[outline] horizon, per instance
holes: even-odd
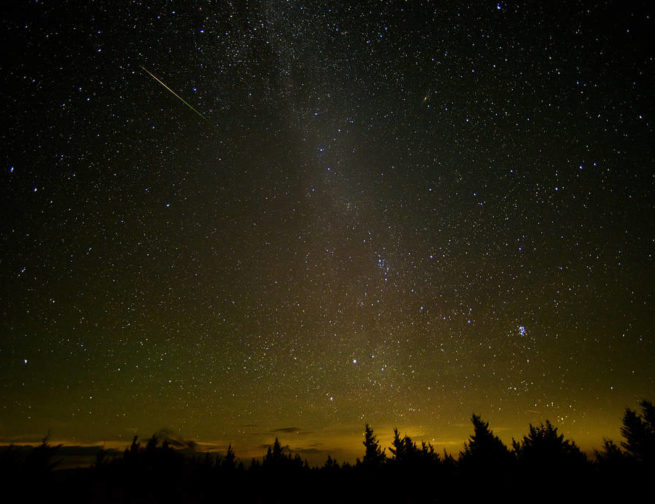
[[[181,435],[170,429],[163,428],[149,434],[134,433],[123,439],[118,438],[83,442],[74,438],[47,437],[47,442],[52,446],[60,445],[69,449],[79,448],[83,449],[100,448],[120,454],[130,446],[134,437],[138,436],[138,441],[143,447],[152,436],[156,436],[160,441],[169,440],[174,449],[190,453],[224,455],[228,446],[232,446],[237,459],[243,462],[262,458],[277,438],[284,449],[293,455],[298,454],[313,467],[321,467],[329,456],[341,463],[354,463],[363,456],[364,424],[360,433],[331,437],[327,434],[312,438],[317,433],[305,432],[301,428],[291,427],[280,428],[261,433],[251,433],[260,441],[248,443],[243,435],[240,442],[233,441],[192,439]],[[397,427],[401,436],[408,436],[417,443],[425,442],[431,444],[437,453],[451,455],[457,460],[473,432],[470,420],[467,426],[457,425],[460,430],[469,429],[465,438],[426,438],[420,434],[426,429],[413,427],[407,429],[397,426],[371,426],[381,446],[388,455],[393,437],[393,429]],[[590,460],[595,459],[595,453],[603,448],[603,441],[610,440],[617,442],[621,440],[620,420],[617,424],[614,435],[603,435],[593,438],[596,442],[591,441],[581,442],[565,428],[551,421],[551,422],[565,438],[575,443]],[[489,427],[511,451],[513,440],[520,441],[528,432],[530,426],[542,425],[551,419],[544,418],[540,421],[530,422],[521,433],[510,433],[508,428],[496,427],[489,421]],[[7,439],[0,438],[0,446],[36,447],[43,441],[44,435],[37,439],[33,438],[12,441]],[[93,463],[94,459],[90,456],[85,466]],[[489,420],[482,416],[483,421]]]

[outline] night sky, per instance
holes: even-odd
[[[0,442],[37,442],[47,433],[65,443],[128,443],[134,433],[147,437],[163,428],[217,450],[232,442],[238,456],[259,455],[274,438],[320,463],[328,452],[343,460],[362,455],[363,424],[368,421],[385,444],[393,428],[456,454],[471,431],[470,413],[480,413],[506,443],[548,418],[584,449],[600,447],[603,437],[618,439],[623,410],[655,395],[655,151],[654,147],[655,11],[650,2],[549,2],[101,1],[3,2],[1,21],[1,209]]]

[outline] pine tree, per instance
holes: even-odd
[[[629,455],[611,440],[604,439],[603,448],[601,451],[595,450],[595,455],[598,462],[606,467],[615,468],[623,466],[627,464],[629,460]]]
[[[406,452],[405,439],[401,438],[398,429],[394,427],[394,438],[392,442],[392,446],[390,450],[393,456],[393,461],[397,463],[401,463],[407,459]]]
[[[627,407],[623,420],[623,425],[621,428],[621,432],[625,440],[622,444],[626,451],[638,461],[651,464],[655,463],[655,408],[651,402],[644,400],[640,403],[642,409],[643,417],[639,415],[634,411]]]
[[[586,457],[573,441],[566,440],[547,419],[545,424],[538,426],[529,425],[529,434],[523,438],[522,442],[513,441],[514,451],[518,461],[526,467],[534,467],[564,470],[574,468],[579,468],[587,462]]]
[[[384,453],[384,449],[381,448],[372,428],[367,423],[365,426],[365,439],[363,443],[365,447],[365,454],[362,463],[366,466],[377,466],[382,464],[387,459]]]
[[[221,467],[226,470],[231,471],[236,468],[236,459],[235,454],[232,448],[231,444],[229,444],[227,450],[226,454],[223,460],[222,459]]]
[[[474,432],[470,439],[465,445],[465,450],[461,454],[460,461],[464,467],[489,468],[498,469],[506,466],[511,463],[513,458],[511,453],[501,440],[490,430],[488,422],[484,422],[479,415],[473,414],[471,419],[474,428]]]
[[[323,466],[323,470],[333,472],[339,471],[340,467],[338,463],[338,462],[329,455],[328,454],[327,459],[325,465]]]

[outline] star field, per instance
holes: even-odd
[[[480,413],[507,442],[546,417],[584,447],[598,447],[603,437],[616,436],[622,411],[655,391],[652,284],[655,279],[655,155],[652,147],[654,75],[653,10],[649,3],[399,2],[71,2],[14,2],[3,17],[2,98],[6,125],[2,133],[2,323],[0,337],[0,441],[35,441],[50,430],[54,438],[83,442],[122,441],[166,427],[194,440],[249,453],[280,434],[295,449],[359,456],[363,422],[371,423],[384,441],[393,426],[453,451],[468,437],[470,412]]]

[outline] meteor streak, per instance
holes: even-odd
[[[140,66],[141,69],[149,75],[177,98],[196,114],[204,120],[208,122],[208,119],[191,105],[179,95],[169,87],[157,77],[147,69],[143,66]]]

